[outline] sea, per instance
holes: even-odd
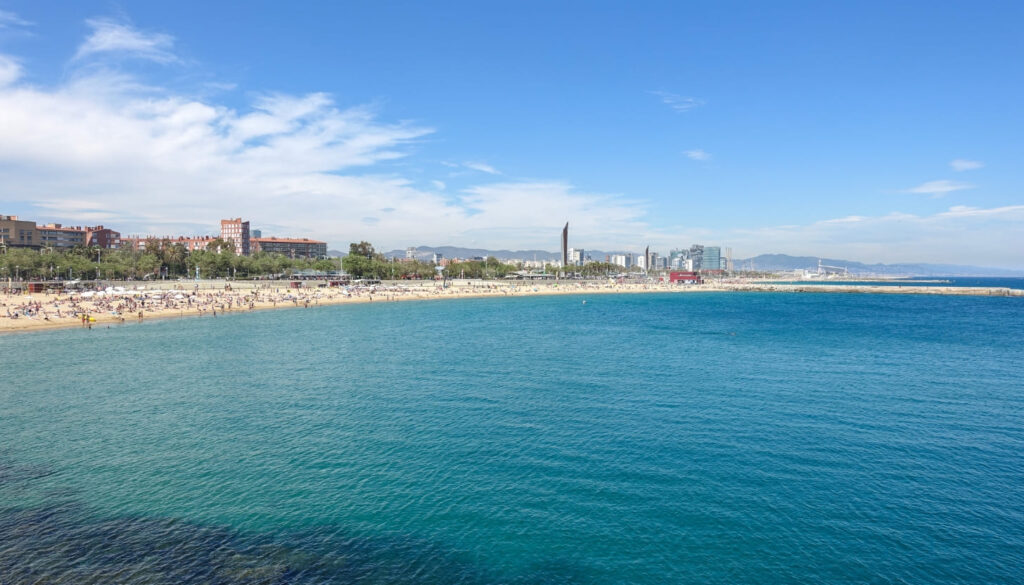
[[[1024,290],[1024,277],[940,277],[917,277],[901,279],[867,280],[843,279],[820,279],[784,280],[772,281],[777,284],[812,285],[830,285],[849,286],[854,285],[877,286],[927,286],[950,287],[974,287],[1003,288]]]
[[[26,584],[809,584],[1007,584],[1024,582],[1024,298],[994,297],[696,292],[466,299],[313,307],[0,336],[0,584]]]

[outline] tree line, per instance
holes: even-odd
[[[237,277],[241,278],[290,273],[306,269],[328,271],[340,269],[337,260],[292,259],[280,254],[260,252],[247,256],[235,256],[233,243],[219,238],[212,240],[206,250],[188,251],[183,244],[155,238],[147,241],[143,249],[138,250],[127,248],[114,250],[80,246],[68,249],[45,247],[39,250],[11,247],[0,252],[0,279],[17,278],[25,280],[70,279],[134,279],[194,277],[198,266],[201,278]]]
[[[343,259],[342,264],[346,272],[356,278],[395,279],[408,279],[415,278],[424,279],[435,278],[438,272],[434,264],[417,260],[406,259],[399,261],[391,259],[376,251],[371,243],[364,241],[357,243],[351,243],[348,256]],[[523,263],[507,264],[492,256],[482,260],[470,260],[450,263],[439,273],[446,278],[492,279],[503,278],[512,273],[523,270]],[[589,262],[579,267],[570,267],[562,272],[588,277],[597,277],[620,273],[626,269],[614,264],[605,262]]]

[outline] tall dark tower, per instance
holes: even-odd
[[[646,273],[651,271],[651,258],[649,250],[649,245],[645,249],[645,259],[644,264]]]
[[[568,227],[569,223],[567,222],[562,232],[561,239],[562,264],[563,270],[568,264]]]

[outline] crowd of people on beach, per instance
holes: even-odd
[[[624,284],[605,281],[516,283],[480,281],[453,286],[449,283],[430,281],[419,281],[408,283],[385,285],[331,287],[313,282],[295,288],[287,283],[203,284],[180,284],[167,290],[138,288],[108,287],[101,290],[70,291],[63,290],[47,293],[14,293],[7,291],[0,296],[0,329],[6,319],[7,328],[28,328],[30,321],[39,324],[65,325],[79,323],[88,329],[95,323],[122,323],[128,320],[143,321],[146,317],[193,316],[216,316],[224,313],[280,307],[304,307],[351,302],[390,302],[402,300],[474,296],[512,296],[530,294],[597,292],[622,292],[663,288],[657,284]]]

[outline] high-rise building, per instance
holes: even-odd
[[[261,238],[262,236],[262,230],[256,229],[251,229],[250,234],[251,238]]]
[[[721,251],[720,247],[714,246],[709,246],[704,248],[701,268],[707,270],[719,270],[721,265]]]
[[[583,266],[585,259],[585,251],[582,249],[569,248],[568,253],[568,265],[579,266]]]
[[[617,254],[611,256],[611,263],[624,268],[630,268],[633,264],[633,255],[628,253],[626,254]]]
[[[561,236],[562,267],[567,266],[569,261],[568,256],[568,229],[569,223],[567,222],[564,227]]]
[[[251,251],[250,225],[248,221],[243,221],[239,218],[221,220],[221,239],[230,242],[234,245],[234,250],[236,255],[249,256]]]
[[[695,244],[691,246],[688,256],[691,261],[691,267],[687,270],[699,270],[703,267],[704,245]]]

